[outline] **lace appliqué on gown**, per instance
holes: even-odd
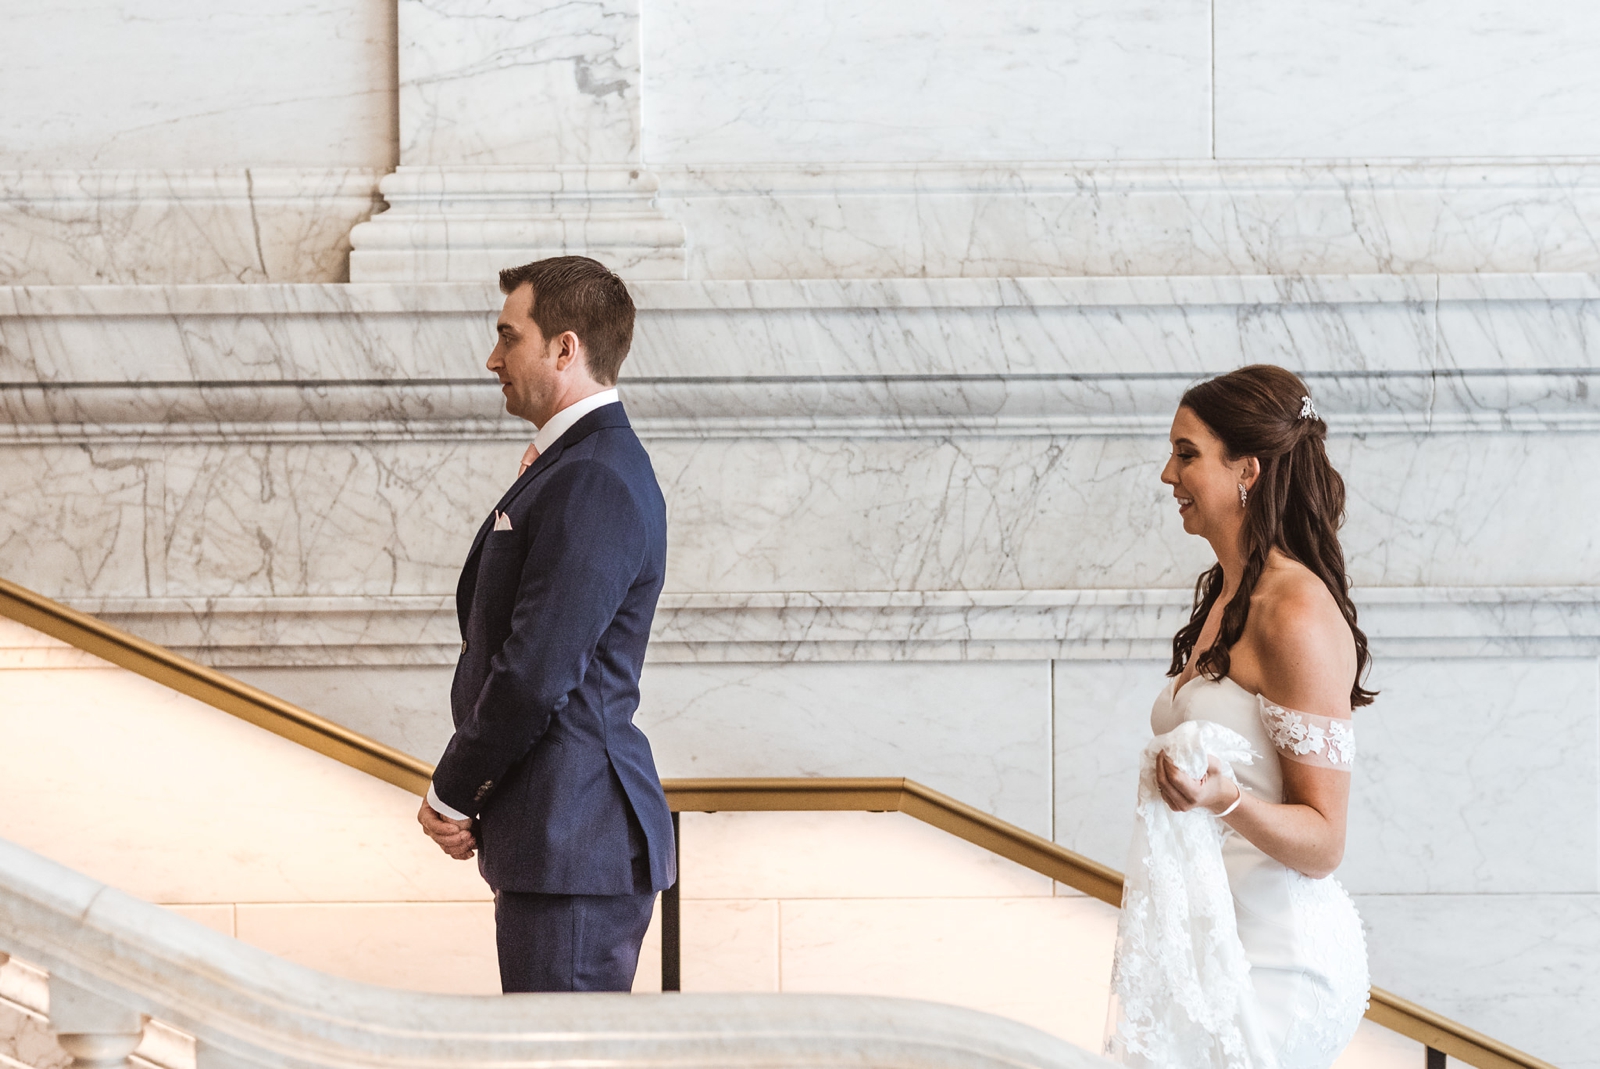
[[[1272,743],[1284,758],[1300,763],[1348,772],[1352,770],[1356,749],[1353,728],[1349,720],[1310,714],[1286,708],[1260,696],[1261,719]]]
[[[1178,767],[1195,778],[1205,775],[1209,757],[1217,757],[1224,777],[1235,779],[1230,762],[1250,763],[1255,757],[1247,740],[1230,729],[1209,721],[1189,721],[1148,743],[1143,755],[1134,837],[1125,884],[1112,977],[1113,997],[1105,1052],[1127,1065],[1153,1069],[1277,1069],[1271,1043],[1261,1023],[1248,962],[1237,932],[1234,904],[1221,851],[1224,825],[1206,809],[1177,813],[1165,804],[1153,779],[1157,755],[1165,751]]]

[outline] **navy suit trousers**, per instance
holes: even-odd
[[[503,992],[626,992],[632,989],[641,945],[652,915],[656,892],[628,895],[570,895],[496,890],[495,913],[499,962]]]
[[[634,889],[647,889],[639,893],[619,895],[588,895],[494,890],[497,945],[503,992],[626,992],[632,989],[642,942],[651,919],[656,893],[648,890],[651,883],[648,846],[640,823],[629,813],[629,841]]]

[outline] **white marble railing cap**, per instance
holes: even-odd
[[[578,995],[450,996],[387,989],[332,977],[285,961],[104,885],[7,841],[0,839],[0,952],[14,953],[82,988],[194,1034],[204,1062],[208,1049],[234,1065],[351,1067],[389,1065],[466,1067],[510,1064],[652,1066],[866,1067],[891,1064],[900,1069],[1021,1069],[1029,1066],[1093,1069],[1110,1063],[1028,1026],[967,1009],[899,999],[805,995]]]

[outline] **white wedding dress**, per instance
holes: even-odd
[[[1291,760],[1349,772],[1355,753],[1350,722],[1286,710],[1224,678],[1216,682],[1199,675],[1175,691],[1175,680],[1163,690],[1152,711],[1153,740],[1144,754],[1137,827],[1120,917],[1107,1052],[1125,1064],[1151,1069],[1327,1069],[1349,1042],[1366,1008],[1369,982],[1362,924],[1347,894],[1333,878],[1312,879],[1275,861],[1204,809],[1175,814],[1162,800],[1151,778],[1156,753],[1164,751],[1194,775],[1204,771],[1207,754],[1219,757],[1224,773],[1260,799],[1283,802],[1282,760]]]

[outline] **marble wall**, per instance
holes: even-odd
[[[908,775],[1108,862],[1121,863],[1134,763],[1164,654],[1206,553],[1183,534],[1158,475],[1173,401],[1193,379],[1249,361],[1275,361],[1305,373],[1333,427],[1330,447],[1352,490],[1345,542],[1384,697],[1366,714],[1346,882],[1362,897],[1379,982],[1565,1066],[1600,1066],[1586,1006],[1600,981],[1600,551],[1594,458],[1600,455],[1600,151],[1587,118],[1600,103],[1600,14],[1558,1],[1312,5],[1235,1],[1013,5],[612,0],[583,5],[355,0],[222,11],[182,0],[89,1],[63,16],[36,5],[7,12],[0,61],[0,571],[426,758],[440,750],[455,632],[448,600],[465,545],[527,442],[482,371],[496,305],[492,268],[564,249],[601,255],[632,279],[641,314],[623,395],[657,466],[673,519],[669,573],[640,710],[667,775]]]
[[[1346,542],[1384,698],[1361,717],[1364,751],[1344,877],[1368,910],[1378,981],[1562,1064],[1586,1065],[1587,1024],[1551,1033],[1545,1015],[1591,998],[1594,981],[1571,948],[1591,945],[1600,895],[1600,621],[1591,465],[1600,433],[1591,324],[1600,296],[1590,275],[636,283],[640,334],[623,393],[663,479],[673,525],[668,577],[640,711],[667,775],[908,775],[1110,863],[1122,862],[1134,765],[1165,651],[1205,552],[1183,533],[1158,475],[1173,398],[1206,370],[1266,358],[1303,369],[1332,424],[1332,452],[1352,488]],[[481,508],[509,481],[527,434],[501,415],[479,372],[497,298],[483,285],[388,285],[4,290],[0,327],[7,419],[0,547],[18,578],[424,757],[443,746],[446,685],[457,644],[448,593]],[[1517,971],[1489,968],[1506,947],[1477,939],[1465,988],[1460,961],[1434,974],[1430,948],[1477,929],[1501,931],[1516,949]]]

